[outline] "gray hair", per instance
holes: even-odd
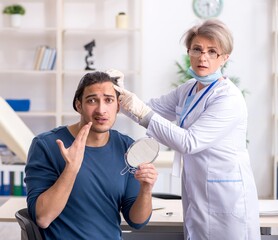
[[[216,42],[220,47],[224,54],[231,54],[231,53],[233,49],[233,37],[230,31],[224,23],[219,20],[215,19],[209,19],[200,24],[196,25],[191,28],[183,35],[184,40],[184,44],[188,50],[189,48],[190,50],[191,44],[195,36],[200,36],[216,41]]]

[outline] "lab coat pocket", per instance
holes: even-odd
[[[207,189],[208,189],[209,211],[211,213],[217,213],[230,214],[240,219],[244,218],[245,214],[244,193],[243,184],[240,172],[222,173],[216,173],[208,170]]]
[[[241,240],[246,239],[245,230],[246,232],[246,212],[245,210],[243,184],[241,176],[239,172],[228,173],[226,174],[220,173],[208,172],[207,187],[208,191],[209,211],[209,239],[218,239],[235,240],[233,239]]]

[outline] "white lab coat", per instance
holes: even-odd
[[[205,95],[184,121],[182,128],[170,122],[175,120],[180,121],[182,110],[189,92],[196,80],[192,79],[168,94],[152,100],[147,104],[157,113],[152,116],[147,129],[147,135],[152,136],[163,144],[181,153],[183,157],[182,184],[182,197],[184,216],[184,225],[185,239],[196,240],[260,240],[259,212],[257,192],[250,164],[248,152],[246,148],[247,114],[245,101],[239,89],[228,79],[216,82],[212,89]],[[187,112],[205,90],[205,88],[195,94]]]

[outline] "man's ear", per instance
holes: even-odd
[[[78,100],[76,100],[75,103],[76,108],[79,114],[80,112],[81,114],[82,106],[82,105],[80,101]]]

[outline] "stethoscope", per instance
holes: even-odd
[[[199,98],[195,103],[190,109],[187,113],[188,114],[184,115],[187,110],[187,105],[189,105],[193,99],[194,96],[191,96],[194,88],[197,84],[198,81],[197,80],[191,89],[188,96],[184,106],[183,111],[181,116],[185,115],[183,116],[185,117],[181,118],[180,127],[182,127],[186,118],[198,104],[201,100],[206,94],[214,85],[218,80],[219,79],[217,79],[208,86],[208,87]]]

